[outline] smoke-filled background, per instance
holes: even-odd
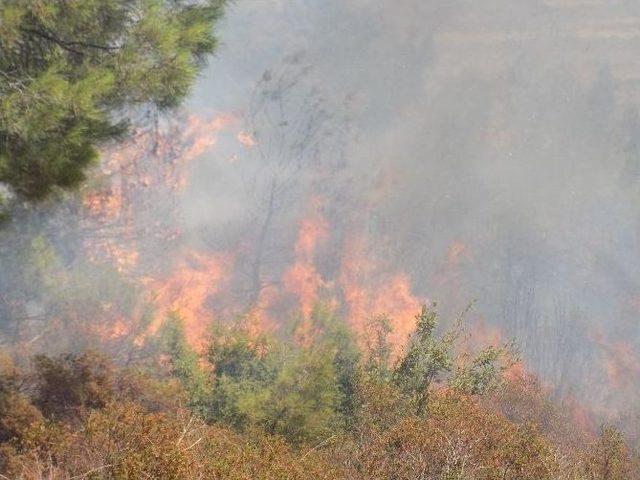
[[[230,3],[220,31],[222,43],[184,110],[169,117],[140,113],[140,125],[124,146],[106,146],[104,161],[84,190],[59,205],[17,212],[3,233],[0,311],[4,342],[32,349],[80,348],[79,333],[89,326],[109,339],[132,337],[138,346],[169,310],[183,315],[193,342],[202,340],[208,322],[250,314],[269,329],[297,311],[306,316],[317,301],[330,301],[357,329],[366,330],[366,320],[384,312],[391,317],[401,344],[422,301],[437,301],[440,312],[449,322],[475,300],[466,324],[482,343],[516,340],[527,368],[537,373],[562,397],[605,415],[623,415],[640,394],[640,279],[638,206],[640,199],[640,7],[635,1],[595,0],[273,0]]]

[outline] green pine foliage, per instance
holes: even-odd
[[[71,2],[59,0],[5,0],[0,5],[0,182],[18,197],[33,200],[45,198],[57,189],[74,187],[84,179],[86,168],[97,159],[99,145],[124,133],[131,113],[144,107],[163,109],[175,107],[184,99],[206,58],[216,47],[214,24],[221,17],[224,0],[75,0]]]

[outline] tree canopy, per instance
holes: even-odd
[[[5,0],[0,6],[0,179],[5,195],[28,200],[44,199],[56,190],[74,187],[84,179],[86,168],[98,158],[98,145],[125,133],[134,113],[150,108],[154,112],[175,107],[184,99],[207,57],[216,47],[215,24],[221,15],[225,0]]]

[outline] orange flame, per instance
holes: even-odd
[[[218,139],[216,134],[235,121],[235,117],[224,113],[209,120],[197,115],[191,115],[187,121],[187,126],[184,132],[184,139],[190,146],[183,155],[183,159],[187,161],[195,158],[216,145]]]
[[[197,115],[191,115],[187,121],[187,126],[183,134],[182,142],[188,146],[182,154],[177,157],[182,164],[189,162],[212,148],[217,144],[219,132],[236,120],[232,115],[225,114],[218,115],[211,119],[207,119]],[[175,181],[176,188],[184,188],[187,182],[186,169],[175,169],[173,172],[177,177]]]
[[[365,257],[365,245],[363,241],[355,239],[348,242],[345,250],[339,282],[348,310],[348,315],[350,322],[355,328],[364,333],[364,327],[368,319],[375,315],[382,314],[387,314],[392,322],[393,330],[391,341],[398,347],[402,346],[413,329],[415,316],[420,310],[422,303],[413,294],[409,278],[404,274],[400,273],[390,274],[379,272],[375,264]]]
[[[230,115],[219,115],[211,117],[192,115],[186,120],[186,126],[175,135],[172,130],[176,124],[163,125],[160,130],[142,129],[134,132],[128,141],[104,152],[97,178],[99,185],[84,195],[83,205],[87,212],[85,219],[86,227],[100,233],[89,237],[86,247],[92,261],[112,261],[120,272],[130,272],[137,264],[139,256],[137,251],[135,226],[139,226],[138,215],[145,204],[136,201],[142,190],[144,197],[148,196],[149,191],[163,192],[180,190],[186,183],[186,163],[214,146],[219,132],[236,119]],[[167,235],[164,228],[160,235]]]
[[[208,298],[218,291],[231,266],[230,258],[219,254],[207,255],[194,252],[190,252],[183,258],[175,272],[168,278],[161,280],[146,279],[149,290],[155,293],[155,304],[157,308],[157,314],[150,327],[150,333],[156,332],[168,313],[174,312],[180,316],[184,322],[187,338],[194,346],[203,346],[207,327],[215,314],[207,304]]]
[[[118,339],[124,337],[129,334],[131,329],[130,324],[125,318],[119,317],[108,323],[102,323],[97,326],[97,333],[100,338],[107,341],[112,340]]]
[[[103,191],[93,192],[86,195],[83,202],[85,207],[91,216],[106,219],[111,219],[117,217],[119,214],[123,205],[122,193],[120,188],[117,186],[113,186],[113,187]]]
[[[97,253],[98,253],[111,259],[117,271],[121,273],[129,271],[137,264],[139,254],[138,251],[132,248],[128,249],[109,239],[105,239],[102,241],[95,241],[94,245],[97,250],[89,254],[90,261],[99,262],[100,260]]]
[[[319,201],[315,200],[313,205],[314,211],[311,217],[301,220],[297,240],[295,246],[296,262],[284,274],[283,282],[286,289],[295,294],[299,300],[301,312],[305,317],[309,317],[314,304],[317,300],[319,291],[325,284],[321,276],[317,271],[314,262],[315,251],[318,244],[325,242],[329,237],[329,224],[319,211]]]

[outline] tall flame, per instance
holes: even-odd
[[[313,202],[313,210],[312,215],[301,220],[295,247],[296,262],[284,273],[283,282],[286,290],[295,294],[299,301],[301,313],[306,317],[310,316],[312,309],[318,298],[319,290],[326,284],[316,269],[314,256],[318,245],[326,242],[329,237],[329,224],[319,210],[321,201],[316,198]]]
[[[393,332],[391,339],[397,347],[402,345],[413,328],[415,315],[419,312],[422,303],[413,295],[410,280],[405,274],[380,272],[374,262],[367,258],[365,241],[358,238],[353,238],[347,243],[343,256],[342,267],[339,282],[348,310],[348,316],[351,324],[362,333],[368,319],[375,315],[382,314],[387,314],[392,322]]]
[[[177,268],[168,278],[160,279],[146,279],[146,285],[153,294],[156,307],[156,315],[150,327],[151,332],[155,332],[169,313],[176,313],[184,322],[187,337],[193,345],[202,346],[206,335],[206,331],[213,318],[215,311],[206,303],[210,296],[219,291],[232,265],[232,260],[229,256],[188,252],[180,262]]]
[[[187,163],[215,146],[221,131],[238,120],[234,115],[196,116],[186,118],[186,127],[160,133],[151,129],[135,132],[130,141],[116,150],[108,152],[102,166],[102,184],[84,197],[84,206],[92,223],[100,228],[118,225],[117,234],[95,236],[87,250],[98,252],[95,257],[110,259],[119,270],[131,272],[138,265],[139,258],[136,228],[140,228],[139,215],[151,190],[162,197],[164,191],[170,195],[184,187],[187,181]],[[284,298],[296,298],[297,308],[303,316],[309,317],[323,290],[344,301],[349,321],[361,331],[368,319],[377,314],[388,313],[394,327],[394,342],[401,346],[413,327],[415,315],[422,304],[414,295],[409,277],[401,272],[391,272],[375,261],[364,241],[353,231],[345,244],[339,272],[334,282],[322,275],[317,262],[322,257],[320,249],[331,240],[331,225],[322,213],[323,201],[312,196],[307,215],[299,221],[298,233],[293,247],[294,255],[293,263],[284,269],[280,283],[260,291],[252,314],[263,319],[262,324],[268,324],[269,309],[277,311]],[[183,317],[189,338],[196,343],[200,341],[208,323],[215,313],[211,300],[234,274],[232,254],[191,252],[177,255],[179,259],[173,272],[167,275],[155,273],[142,282],[155,296],[157,313],[150,330],[155,332],[168,311],[175,311]],[[258,144],[249,132],[239,131],[234,136],[241,146],[252,148]],[[453,264],[461,257],[469,255],[465,245],[455,243],[448,255]],[[178,231],[165,228],[163,223],[157,221],[159,234],[171,241],[179,235]]]

